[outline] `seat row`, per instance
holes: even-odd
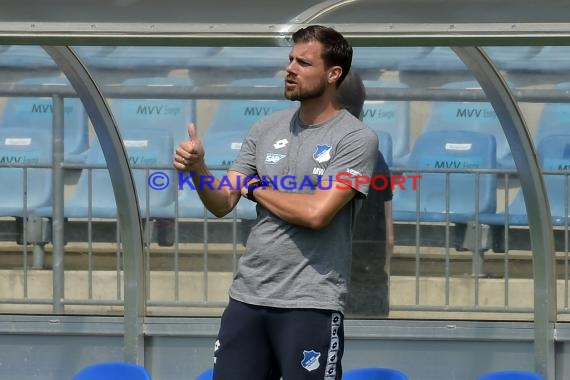
[[[443,102],[435,104],[425,127],[409,152],[409,104],[402,101],[368,101],[364,110],[364,122],[377,132],[380,138],[380,149],[389,164],[395,156],[408,170],[413,167],[422,178],[418,189],[400,186],[395,187],[394,220],[399,221],[440,221],[463,222],[474,220],[489,224],[505,224],[505,215],[496,213],[497,174],[491,171],[508,167],[505,163],[512,160],[504,134],[491,107],[485,103],[467,103]],[[156,172],[163,172],[171,181],[179,178],[171,168],[172,155],[178,143],[187,138],[186,124],[197,116],[195,103],[188,100],[132,99],[113,99],[112,107],[135,173],[142,215],[157,217],[172,217],[177,206],[180,216],[197,217],[207,216],[193,191],[184,191],[178,199],[175,185],[158,192],[149,189],[148,178]],[[27,190],[23,188],[23,169],[3,168],[5,194],[14,194],[2,200],[1,215],[20,216],[24,213],[24,201],[28,211],[43,216],[51,216],[50,200],[51,182],[47,167],[51,165],[51,127],[51,98],[8,98],[0,122],[2,158],[0,163],[4,165],[42,163],[46,168],[27,169]],[[83,169],[73,197],[66,204],[65,215],[72,217],[115,217],[116,209],[107,171],[100,169],[105,163],[100,145],[96,139],[89,144],[85,113],[78,99],[66,99],[64,106],[65,162],[81,163]],[[207,162],[220,176],[236,157],[247,130],[259,118],[277,110],[297,106],[289,101],[271,100],[227,100],[220,102],[212,123],[202,138],[208,153]],[[548,104],[545,108],[537,134],[539,157],[543,170],[552,171],[545,176],[553,217],[553,224],[564,225],[567,216],[562,213],[568,201],[568,191],[564,192],[570,151],[568,134],[564,124],[568,105]],[[131,78],[124,85],[193,85],[187,78]],[[509,209],[508,224],[523,225],[528,224],[522,194],[518,194]],[[281,86],[279,78],[234,81],[233,86]],[[63,78],[26,79],[24,84],[66,84]],[[250,204],[239,209],[240,218],[255,218],[255,213]],[[366,82],[367,87],[388,87],[393,85],[383,82]],[[467,84],[461,83],[449,87],[466,88]],[[562,84],[559,88],[569,88],[570,84]]]
[[[494,110],[488,102],[441,101],[433,103],[421,133],[437,130],[465,130],[488,133],[496,138],[497,167],[511,170],[515,168],[508,142]],[[161,95],[161,99],[112,99],[111,106],[121,129],[147,127],[167,128],[171,132],[175,143],[186,137],[183,126],[192,120],[196,120],[196,102],[192,100],[169,99]],[[411,130],[410,115],[410,101],[399,101],[367,100],[364,106],[362,118],[365,123],[379,134],[382,152],[389,166],[405,166],[410,153]],[[270,112],[292,106],[291,102],[284,100],[227,100],[221,102],[214,116],[212,126],[220,138],[237,143],[227,152],[232,153],[245,133],[256,120]],[[51,130],[52,120],[52,106],[50,97],[9,97],[0,116],[0,127],[36,127]],[[67,98],[64,105],[65,157],[67,162],[83,162],[89,144],[88,121],[79,99]],[[570,106],[563,103],[550,103],[545,105],[539,120],[534,139],[536,144],[546,136],[567,133],[566,127]],[[166,92],[173,87],[190,87],[194,85],[193,81],[185,77],[146,76],[127,79],[120,86],[164,87]],[[237,89],[241,87],[282,87],[280,78],[265,78],[235,80],[228,85]],[[58,85],[68,85],[67,79],[60,77],[37,77],[20,80],[16,84],[25,86]],[[388,89],[406,89],[405,85],[395,82],[365,80],[364,84],[369,91]],[[447,83],[441,89],[462,91],[481,88],[475,81]],[[556,85],[555,89],[566,92],[570,87],[570,81]],[[227,151],[226,147],[222,144],[218,150]],[[215,164],[225,164],[223,159]]]
[[[150,380],[151,376],[148,370],[141,365],[124,362],[104,362],[90,365],[77,372],[72,380]],[[371,367],[369,368],[358,368],[346,371],[342,376],[343,380],[408,380],[407,376],[404,372],[391,368]],[[541,376],[531,371],[513,370],[490,372],[480,376],[477,380],[543,380]],[[209,368],[196,377],[196,380],[213,380],[213,369]]]
[[[370,367],[366,368],[358,368],[346,371],[341,378],[344,380],[408,380],[408,376],[402,371],[390,368],[378,367]],[[478,380],[544,380],[541,376],[531,371],[515,370],[505,370],[503,371],[497,371],[489,372],[478,377]],[[213,380],[213,371],[211,368],[206,370],[197,377],[196,380]]]

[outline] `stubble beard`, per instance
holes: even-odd
[[[307,91],[302,91],[297,83],[294,90],[288,91],[286,88],[284,91],[284,96],[288,99],[292,101],[303,101],[312,99],[320,97],[324,94],[325,90],[325,84],[321,83],[319,86]]]

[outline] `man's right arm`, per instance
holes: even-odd
[[[205,207],[217,217],[221,217],[231,212],[239,200],[241,195],[241,187],[244,183],[240,179],[240,173],[233,171],[228,171],[227,178],[224,178],[222,183],[219,178],[215,178],[206,166],[204,159],[205,154],[203,145],[197,136],[194,124],[189,124],[188,131],[190,139],[185,141],[181,142],[176,151],[173,165],[177,170],[188,173],[191,177],[193,183]]]
[[[243,183],[241,179],[243,175],[234,171],[228,171],[225,178],[221,179],[214,177],[205,166],[196,172],[191,173],[192,180],[200,198],[205,207],[217,217],[222,217],[232,211],[240,199],[241,195],[241,186]]]

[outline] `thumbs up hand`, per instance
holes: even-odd
[[[191,122],[188,126],[188,131],[189,139],[181,142],[176,150],[173,164],[176,169],[180,171],[196,171],[198,167],[204,163],[204,158],[205,152],[202,143],[197,135],[195,125]]]

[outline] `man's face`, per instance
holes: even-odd
[[[289,58],[290,62],[286,69],[287,75],[285,81],[284,96],[289,99],[301,101],[318,97],[324,93],[327,83],[327,70],[321,57],[322,49],[321,43],[316,41],[300,42],[294,45],[290,53]]]

